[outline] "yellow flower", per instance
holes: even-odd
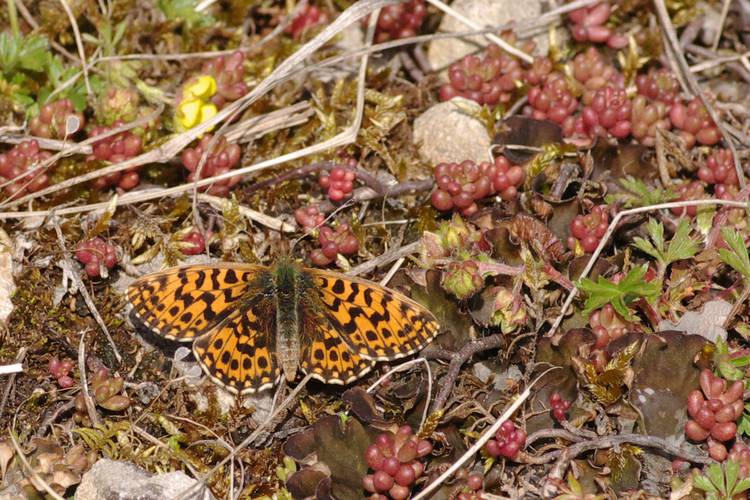
[[[207,121],[214,117],[218,112],[217,107],[212,103],[208,103],[201,106],[200,115],[200,123]]]
[[[178,130],[188,130],[212,118],[218,113],[218,108],[208,99],[215,94],[217,89],[215,79],[208,75],[204,75],[197,78],[192,82],[185,86],[183,90],[183,97],[177,107],[175,118],[176,126]],[[209,131],[213,129],[212,126]]]
[[[185,88],[184,93],[185,96],[193,96],[194,98],[198,98],[202,100],[206,100],[215,94],[217,89],[217,85],[215,79],[209,75],[204,75],[199,77],[192,83]]]

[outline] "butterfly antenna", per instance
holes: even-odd
[[[327,216],[324,220],[312,227],[307,230],[299,237],[293,241],[290,247],[289,253],[292,254],[295,247],[299,242],[305,238],[324,225],[330,220],[339,212],[352,205],[353,205],[354,201],[352,197],[344,203],[338,207]]]

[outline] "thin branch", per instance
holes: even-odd
[[[101,420],[96,410],[95,404],[89,392],[85,359],[85,340],[86,332],[85,330],[81,332],[78,354],[78,365],[81,382],[81,392],[83,396],[88,415],[93,425],[101,425]]]
[[[492,349],[497,349],[503,345],[504,339],[501,334],[496,334],[472,342],[464,346],[452,357],[448,371],[441,381],[441,387],[435,399],[432,410],[434,412],[441,410],[445,404],[454,386],[456,380],[460,372],[462,365],[474,355],[480,352]]]
[[[711,45],[711,50],[716,51],[720,42],[724,27],[728,14],[731,4],[732,0],[724,0],[720,17],[720,20],[715,33],[714,39]]]
[[[286,410],[289,405],[295,401],[298,394],[312,378],[312,374],[308,373],[302,380],[272,413],[245,439],[207,473],[203,475],[202,479],[199,479],[198,483],[181,492],[178,498],[191,498],[198,490],[198,488],[205,487],[205,481],[236,456],[240,451],[254,442],[254,441],[269,424],[274,421],[281,412]]]
[[[390,250],[372,259],[362,263],[348,271],[347,274],[352,276],[356,276],[367,273],[381,266],[412,254],[418,252],[421,247],[421,241],[416,241],[398,248]]]
[[[700,455],[670,443],[665,439],[654,436],[638,434],[621,434],[613,436],[603,436],[596,439],[580,442],[561,450],[556,450],[530,459],[529,463],[540,464],[548,463],[557,459],[563,459],[569,461],[579,455],[591,450],[617,447],[626,444],[633,444],[644,447],[659,449],[677,457],[683,458],[693,463],[708,464],[714,461],[706,455]],[[559,468],[565,470],[565,466]]]
[[[18,352],[15,359],[16,363],[11,365],[0,366],[0,375],[8,374],[9,375],[3,395],[2,401],[0,404],[0,417],[3,415],[11,390],[15,381],[16,376],[18,372],[23,371],[22,363],[28,350],[28,347],[21,347]],[[4,371],[3,373],[4,368],[9,368]]]
[[[508,420],[513,413],[529,398],[531,389],[547,372],[545,372],[530,384],[526,388],[497,420],[494,424],[486,429],[477,441],[442,474],[434,481],[426,486],[413,500],[419,500],[425,498],[445,481],[449,478],[467,461],[480,451],[483,446],[492,438],[504,422]]]
[[[72,399],[60,405],[45,418],[35,432],[35,436],[39,437],[43,437],[46,433],[47,429],[63,414],[69,411],[75,407],[75,399]]]
[[[59,0],[69,19],[74,32],[74,36],[79,54],[83,70],[85,85],[89,96],[94,95],[89,80],[88,70],[86,64],[86,56],[79,28],[75,16],[69,6],[67,0]]]

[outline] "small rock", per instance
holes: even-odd
[[[196,409],[199,413],[208,411],[211,403],[209,393],[211,386],[216,387],[215,395],[219,413],[223,415],[227,414],[236,407],[237,397],[232,393],[206,379],[203,386],[206,390],[199,390],[191,392],[188,397],[192,402],[196,404]]]
[[[728,335],[727,331],[723,328],[723,324],[732,308],[731,304],[723,300],[714,300],[706,302],[700,312],[692,311],[686,312],[675,325],[667,320],[662,320],[658,326],[658,330],[675,330],[690,334],[699,335],[714,343],[718,337],[725,341]]]
[[[19,482],[15,482],[6,487],[0,491],[0,500],[23,500],[28,498],[24,491]]]
[[[13,305],[11,297],[15,291],[16,287],[13,274],[14,270],[14,264],[13,260],[14,254],[14,249],[13,244],[6,232],[0,228],[0,328],[4,328],[8,318],[13,310]]]
[[[491,145],[491,138],[484,124],[479,120],[470,115],[475,111],[479,112],[481,108],[477,103],[463,98],[458,97],[449,101],[437,104],[428,109],[414,121],[414,140],[419,146],[422,156],[434,164],[442,162],[461,162],[465,160],[471,160],[477,163],[490,160],[489,149]]]
[[[199,482],[180,471],[163,474],[152,474],[130,463],[103,459],[97,462],[83,477],[75,495],[75,500],[201,500],[214,499],[209,490],[196,488],[197,492],[189,496],[184,493]]]
[[[515,385],[524,377],[520,370],[516,365],[511,365],[506,370],[498,371],[499,365],[492,361],[488,363],[484,362],[478,362],[473,365],[473,372],[476,377],[486,383],[492,377],[494,377],[493,384],[494,388],[505,392],[510,387]]]
[[[477,0],[456,0],[450,5],[453,9],[482,26],[496,26],[526,18],[537,17],[542,13],[540,2],[536,0],[529,0],[521,2]],[[479,47],[487,46],[490,42],[482,35],[464,38],[437,39],[430,43],[427,55],[428,60],[434,70],[439,71],[445,70],[454,62],[471,53],[476,52]],[[451,33],[467,31],[471,29],[453,16],[445,14],[438,31]],[[539,48],[546,52],[546,48],[540,46],[547,41],[545,34],[535,39]]]
[[[180,376],[184,378],[186,384],[192,386],[196,386],[200,384],[203,378],[203,372],[198,362],[189,357],[191,350],[183,346],[176,349],[173,358],[173,366]]]

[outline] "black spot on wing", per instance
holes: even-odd
[[[224,279],[227,284],[234,284],[239,282],[239,279],[235,270],[231,269],[227,269],[225,273]]]

